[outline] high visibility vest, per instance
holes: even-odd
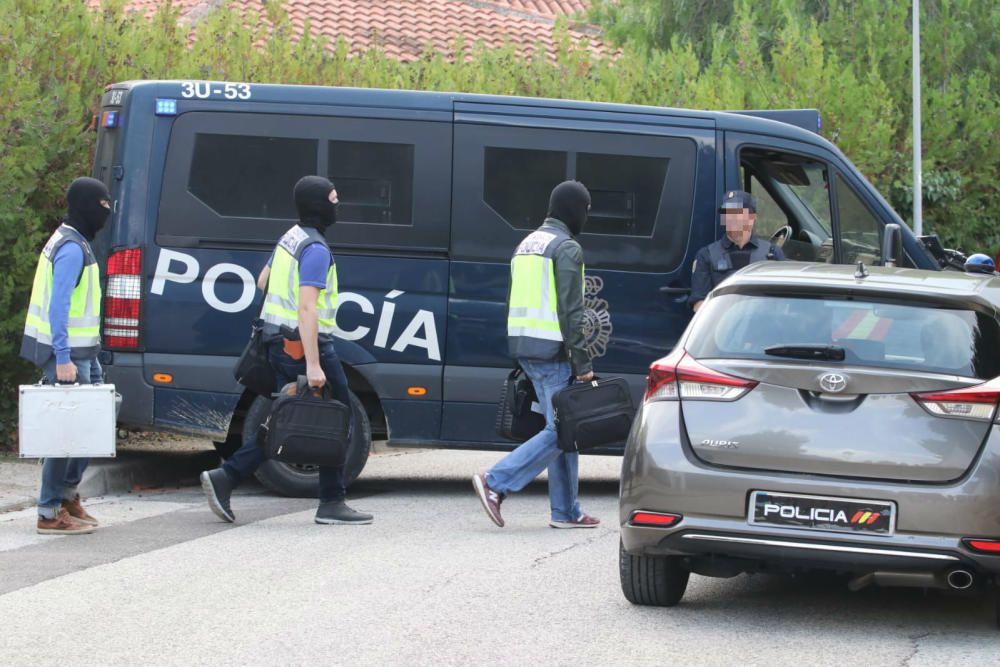
[[[54,284],[54,271],[53,258],[65,243],[75,243],[81,247],[84,257],[84,264],[81,275],[71,296],[67,325],[68,342],[72,359],[95,359],[100,350],[100,308],[102,296],[99,271],[95,255],[88,241],[77,230],[62,224],[52,235],[41,252],[36,268],[22,341],[21,356],[39,366],[43,365],[53,357],[51,324],[49,314]]]
[[[557,358],[563,354],[564,339],[559,325],[558,301],[553,258],[557,249],[572,237],[558,228],[544,225],[524,239],[516,250],[511,260],[511,288],[508,309],[507,331],[509,351],[512,357],[545,360]]]
[[[317,230],[296,225],[286,232],[278,242],[272,260],[267,289],[262,312],[265,334],[277,335],[282,324],[294,329],[298,326],[299,284],[300,271],[299,262],[303,251],[311,245],[319,243],[330,253],[329,246],[323,236]],[[338,291],[336,268],[331,252],[331,261],[326,280],[326,287],[321,290],[317,300],[318,330],[321,335],[332,336],[336,329],[335,316]]]

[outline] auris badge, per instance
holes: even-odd
[[[819,383],[822,390],[828,393],[838,393],[843,391],[847,385],[847,377],[842,374],[833,372],[822,374],[819,378]]]

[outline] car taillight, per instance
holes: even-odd
[[[933,415],[960,418],[981,421],[988,421],[992,419],[997,405],[1000,400],[1000,378],[995,378],[985,383],[948,391],[915,393],[911,395],[923,408]]]
[[[647,391],[644,400],[675,400],[679,398],[692,400],[729,401],[737,400],[756,386],[757,382],[725,374],[701,365],[681,349],[676,349],[669,355],[653,363],[647,378]]]
[[[1000,540],[990,539],[966,538],[963,541],[966,546],[972,550],[996,555],[1000,555]]]
[[[139,333],[142,273],[141,248],[131,248],[112,253],[108,260],[107,271],[107,283],[104,296],[103,321],[103,334],[102,339],[104,347],[123,350],[139,348]]]
[[[661,527],[667,527],[675,525],[681,521],[682,515],[677,514],[637,510],[631,516],[629,521],[630,525]]]

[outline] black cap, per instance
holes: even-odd
[[[756,213],[756,199],[752,194],[738,190],[726,192],[719,211],[748,209],[750,213]]]

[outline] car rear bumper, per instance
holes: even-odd
[[[679,442],[680,413],[675,404],[663,404],[641,411],[627,447],[623,463],[620,508],[621,535],[624,548],[630,554],[699,556],[747,560],[747,571],[773,567],[830,569],[860,573],[878,570],[916,570],[930,572],[964,568],[983,574],[1000,574],[1000,556],[972,552],[961,540],[971,537],[1000,538],[1000,445],[994,433],[978,461],[960,481],[948,484],[910,484],[772,472],[737,470],[709,466],[696,458],[685,443]],[[890,535],[824,531],[748,523],[749,496],[756,490],[784,493],[888,501],[896,504],[895,531]],[[635,510],[675,513],[684,517],[671,527],[632,526],[629,519]]]

